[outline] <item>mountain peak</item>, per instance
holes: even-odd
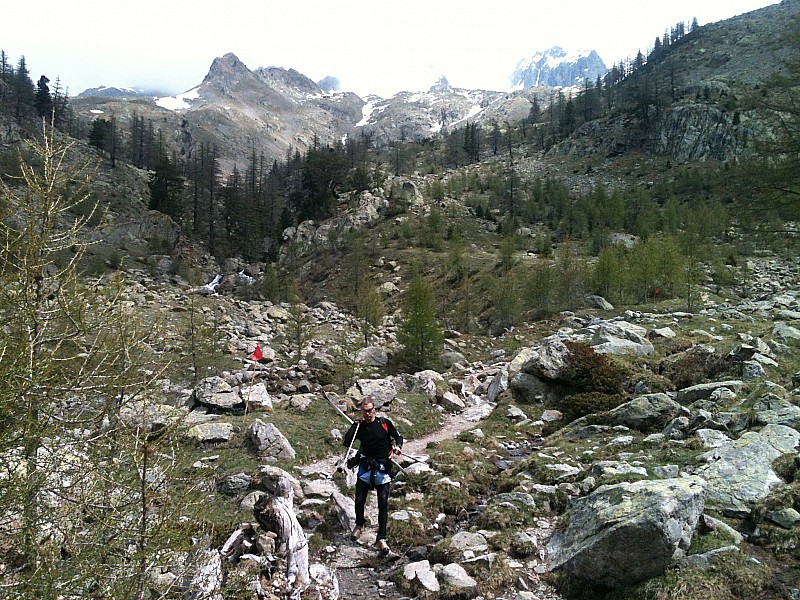
[[[451,87],[447,78],[442,74],[437,81],[429,90],[431,92],[446,92],[451,90]]]
[[[520,60],[511,76],[512,85],[527,88],[542,86],[559,87],[573,86],[582,84],[585,80],[594,81],[597,76],[603,76],[607,71],[607,67],[597,53],[593,50],[568,51],[559,46],[554,46],[546,50],[538,52],[530,57]]]
[[[228,53],[220,57],[215,58],[203,82],[204,83],[214,80],[221,80],[225,82],[229,85],[240,81],[243,77],[247,77],[253,75],[247,67],[234,53]]]

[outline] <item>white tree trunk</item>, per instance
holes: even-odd
[[[293,502],[294,494],[289,480],[282,475],[277,482],[275,494],[264,501],[257,504],[254,512],[258,522],[265,530],[272,531],[277,534],[279,543],[279,552],[285,553],[287,564],[288,591],[291,598],[299,598],[301,591],[310,584],[309,569],[308,544],[304,532],[295,515],[293,508]]]

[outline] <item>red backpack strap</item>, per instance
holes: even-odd
[[[380,423],[382,427],[388,435],[389,430],[388,426],[385,419],[386,418],[380,417]]]

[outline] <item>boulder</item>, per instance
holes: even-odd
[[[593,333],[590,344],[596,352],[611,354],[630,354],[638,356],[649,356],[653,354],[654,348],[652,344],[646,337],[647,330],[640,326],[621,320],[615,321],[604,321],[589,328]]]
[[[507,368],[509,379],[513,379],[520,371],[537,377],[544,380],[553,381],[559,380],[564,369],[568,366],[570,352],[561,337],[549,336],[536,345],[519,350],[509,363]]]
[[[551,568],[582,580],[612,588],[626,587],[662,574],[673,562],[679,549],[687,549],[704,506],[704,481],[698,477],[690,477],[602,486],[589,495],[575,500],[568,511],[566,528],[555,532],[548,544]]]
[[[403,569],[403,576],[407,581],[417,585],[428,592],[435,593],[440,591],[440,586],[436,576],[428,560],[424,560],[416,562],[408,563]]]
[[[767,393],[752,404],[751,410],[755,413],[754,421],[756,425],[776,424],[785,425],[800,430],[800,407],[792,403],[790,400],[776,396],[775,394]]]
[[[238,392],[228,384],[225,380],[218,376],[213,376],[208,378],[201,380],[194,391],[194,397],[196,402],[202,405],[212,407],[219,409],[230,409],[242,405],[243,401]]]
[[[186,434],[187,438],[192,439],[200,443],[214,443],[230,441],[234,435],[234,427],[231,423],[217,422],[211,422],[209,423],[200,423],[189,428]]]
[[[614,306],[601,296],[597,295],[587,295],[586,300],[589,306],[595,308],[602,310],[608,310],[606,311],[614,310]]]
[[[442,568],[439,574],[443,582],[455,591],[461,591],[473,588],[477,586],[478,582],[468,574],[464,568],[457,563],[450,563]]]
[[[738,394],[742,387],[744,381],[738,380],[729,380],[725,381],[699,384],[678,390],[676,400],[680,403],[685,405],[703,399],[710,399],[715,391],[721,388],[726,388],[734,393]]]
[[[611,425],[623,425],[644,433],[650,433],[660,431],[670,422],[681,414],[684,409],[681,405],[662,393],[658,393],[640,396],[615,408],[610,411]]]
[[[451,413],[457,413],[463,411],[466,407],[466,405],[462,399],[456,394],[450,391],[446,391],[441,396],[437,398],[438,403],[447,411]]]
[[[453,535],[449,544],[449,548],[457,551],[461,553],[472,553],[485,552],[488,548],[488,544],[487,540],[482,534],[463,531]]]
[[[304,499],[304,491],[298,479],[283,469],[270,465],[264,465],[260,467],[260,474],[259,488],[272,495],[276,494],[278,490],[278,483],[283,477],[291,487],[294,497],[300,500]]]
[[[168,405],[155,403],[145,400],[126,403],[119,409],[119,420],[130,428],[142,428],[148,432],[156,432],[170,427],[181,421],[187,414],[187,410]]]
[[[800,344],[800,330],[796,327],[791,326],[784,322],[778,322],[774,324],[772,331],[772,336],[784,343],[792,345],[796,345]]]
[[[265,423],[259,419],[255,419],[247,431],[248,438],[259,455],[280,458],[294,459],[296,454],[288,440],[278,429],[273,423]]]
[[[248,490],[252,483],[252,477],[246,473],[238,473],[224,476],[217,482],[217,489],[222,493],[228,495],[236,495],[244,492]]]
[[[355,504],[353,498],[346,496],[338,491],[334,491],[332,495],[334,511],[338,521],[346,532],[350,532],[355,526]]]
[[[250,412],[272,411],[273,407],[272,399],[264,383],[260,382],[254,385],[242,387],[240,392],[245,404],[246,410]]]
[[[783,482],[772,467],[773,461],[785,454],[795,452],[800,442],[800,432],[792,428],[782,425],[768,424],[760,432],[751,431],[745,432],[738,440],[710,451],[700,457],[711,463],[699,468],[695,473],[707,482],[707,504],[726,515],[741,518],[749,514],[754,503],[766,497],[775,486]]]
[[[567,394],[567,388],[559,384],[552,381],[546,381],[534,375],[522,372],[515,375],[508,383],[508,387],[511,391],[513,397],[517,402],[528,404],[536,402],[540,403],[551,404],[557,402]]]
[[[355,388],[351,387],[348,391],[348,395],[355,398],[362,399],[369,396],[374,402],[376,409],[380,410],[385,407],[391,404],[397,394],[397,388],[394,381],[390,378],[385,378],[381,379],[361,379],[356,382]]]
[[[355,358],[356,363],[368,366],[383,367],[388,364],[388,354],[385,348],[377,346],[369,346],[359,350]]]

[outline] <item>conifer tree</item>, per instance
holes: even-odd
[[[436,315],[436,301],[432,289],[422,276],[418,272],[412,279],[403,301],[402,318],[398,331],[397,338],[402,347],[402,357],[410,368],[420,370],[432,366],[440,354],[443,337]]]
[[[5,325],[0,330],[0,439],[0,494],[3,504],[2,528],[5,541],[14,549],[15,569],[4,563],[3,595],[30,598],[83,597],[88,594],[109,597],[143,597],[148,567],[165,542],[158,532],[169,522],[178,525],[173,503],[180,497],[169,485],[169,468],[159,464],[167,434],[152,438],[152,413],[146,408],[151,384],[161,372],[150,348],[157,326],[140,327],[125,307],[119,285],[83,281],[80,270],[90,232],[85,230],[94,215],[85,209],[89,171],[82,165],[71,168],[70,145],[60,141],[51,125],[29,143],[29,154],[20,161],[21,178],[12,185],[4,178],[0,191],[0,318]]]
[[[51,81],[44,75],[42,75],[37,82],[34,101],[34,105],[38,116],[44,118],[48,118],[53,109],[53,102],[48,84]]]

